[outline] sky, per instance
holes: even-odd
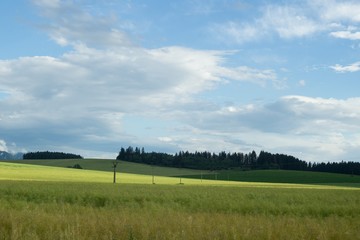
[[[59,151],[80,154],[85,157],[115,158],[121,147],[134,146],[144,147],[146,151],[158,151],[173,153],[180,151],[240,152],[261,151],[288,154],[310,162],[345,161],[360,161],[360,1],[312,0],[305,1],[251,0],[142,0],[5,0],[0,3],[0,150],[11,152],[44,151]]]

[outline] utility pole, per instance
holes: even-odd
[[[154,177],[154,164],[152,167],[152,184],[155,184]]]
[[[115,160],[113,163],[113,170],[114,168],[113,177],[113,182],[115,185],[116,181],[116,169],[118,162]]]

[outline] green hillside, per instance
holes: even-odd
[[[113,183],[113,173],[108,171],[102,171],[55,167],[49,166],[44,166],[28,164],[23,164],[4,162],[0,162],[0,180],[25,181],[42,181],[65,182],[79,182],[102,183]],[[117,183],[143,184],[152,184],[152,176],[148,175],[125,173],[117,173]],[[162,176],[155,176],[153,181],[157,184],[170,184],[174,185],[179,184],[179,178]],[[204,185],[236,185],[238,182],[232,182],[213,181],[210,180],[201,182]],[[197,179],[184,179],[183,183],[187,185],[199,184],[201,181]]]
[[[52,164],[77,164],[106,167],[107,171],[101,171],[5,162],[0,162],[0,239],[76,239],[80,240],[97,239],[285,239],[293,238],[300,239],[356,239],[358,233],[360,188],[350,187],[352,183],[342,183],[348,186],[336,186],[313,184],[302,184],[259,182],[255,181],[278,181],[293,177],[293,181],[302,181],[304,177],[314,180],[319,178],[318,174],[311,176],[303,172],[281,171],[250,171],[246,172],[224,171],[217,174],[218,179],[230,177],[239,178],[240,174],[254,182],[211,180],[178,177],[154,176],[156,184],[152,184],[152,176],[120,172],[117,176],[117,184],[112,184],[111,160],[67,161],[50,161]],[[167,174],[193,173],[195,177],[213,177],[214,173],[208,174],[198,171],[162,168],[157,169],[150,166],[120,162],[119,169],[131,171],[142,171],[147,174],[153,172]],[[326,176],[327,181],[345,181],[331,174]]]
[[[124,161],[119,161],[117,168],[117,172],[122,173],[162,176],[174,176],[187,178],[229,181],[251,182],[284,183],[307,184],[317,184],[360,187],[360,176],[354,175],[355,176],[350,175],[318,172],[296,171],[282,170],[254,170],[250,171],[234,170],[225,170],[214,172],[197,170],[173,168],[166,167],[152,166],[144,164],[133,163]],[[61,160],[24,160],[8,161],[6,162],[57,167],[67,167],[79,164],[84,170],[94,170],[106,172],[112,172],[113,170],[112,166],[114,160],[98,159],[63,159]]]
[[[0,181],[27,181],[65,182],[112,183],[113,179],[113,173],[108,171],[82,170],[83,169],[64,168],[26,164],[11,163],[5,162],[0,162]],[[298,189],[302,188],[313,189],[350,189],[351,186],[325,186],[317,185],[301,184],[254,182],[223,181],[219,180],[206,180],[178,177],[155,176],[154,179],[156,184],[163,185],[179,185],[181,179],[182,185],[215,186],[228,186],[254,188],[289,188]],[[152,185],[152,175],[145,175],[126,173],[117,173],[117,183],[124,184],[141,184]],[[359,188],[351,188],[355,190]]]
[[[331,173],[316,172],[304,171],[282,170],[254,170],[250,171],[232,170],[223,170],[225,171],[220,171],[209,174],[197,175],[189,175],[183,177],[193,178],[197,178],[217,180],[239,181],[248,182],[261,182],[284,183],[314,184],[342,185],[360,186],[360,176],[356,175],[337,174]]]
[[[69,167],[78,164],[84,169],[88,170],[109,171],[113,172],[113,168],[112,168],[114,160],[108,159],[62,159],[56,160],[50,159],[48,160],[12,160],[14,161],[4,160],[3,162],[19,163],[24,164],[28,164],[59,167]],[[193,175],[200,175],[201,171],[197,170],[185,169],[173,168],[154,166],[123,161],[119,161],[117,168],[117,172],[126,173],[140,174],[147,175],[168,176]],[[209,173],[208,171],[205,173]]]

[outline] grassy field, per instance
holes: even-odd
[[[360,191],[352,189],[326,189],[267,187],[254,187],[195,185],[163,185],[117,184],[73,182],[0,181],[0,239],[74,239],[78,240],[99,239],[278,239],[360,239]]]
[[[78,163],[83,169],[90,170],[108,171],[112,172],[114,168],[112,168],[114,160],[104,159],[60,159],[58,160],[14,160],[0,161],[1,162],[5,162],[27,164],[60,167],[66,167],[73,166]],[[163,167],[153,166],[142,164],[134,163],[123,161],[119,161],[117,171],[123,173],[128,173],[148,175],[167,176],[192,175],[200,175],[202,171],[188,169],[184,169]]]
[[[224,170],[208,174],[198,175],[188,175],[183,177],[202,179],[239,181],[250,182],[265,182],[280,183],[315,184],[341,185],[356,186],[360,187],[360,176],[356,175],[337,174],[331,173],[313,172],[301,171],[279,170],[260,170],[244,171]]]
[[[0,180],[15,180],[38,181],[55,181],[78,182],[87,182],[110,183],[113,181],[113,173],[106,171],[100,171],[55,167],[43,166],[27,164],[23,164],[0,162]],[[150,175],[133,174],[125,173],[117,173],[117,183],[124,183],[152,184],[152,176]],[[155,176],[154,179],[155,183],[162,184],[176,184],[180,183],[180,178],[173,178],[161,176]],[[194,184],[200,182],[200,180],[194,179],[185,179],[181,183]],[[207,181],[210,183],[216,181]]]
[[[32,181],[48,181],[79,182],[102,183],[113,183],[113,173],[106,171],[85,170],[81,169],[64,168],[25,164],[21,164],[4,162],[0,162],[0,180]],[[317,188],[322,189],[329,188],[331,189],[336,188],[341,189],[350,187],[352,186],[344,186],[342,187],[314,185],[301,184],[273,183],[249,182],[244,182],[213,180],[204,180],[179,177],[154,176],[154,181],[156,184],[173,185],[181,184],[190,185],[231,186],[254,187],[272,187],[276,186],[278,188]],[[152,175],[146,175],[125,173],[117,173],[117,183],[136,184],[152,184],[153,180]]]
[[[340,174],[313,172],[297,171],[275,170],[255,170],[251,171],[231,170],[223,170],[214,172],[186,169],[172,168],[153,166],[142,164],[120,161],[117,168],[117,172],[121,174],[126,173],[146,175],[165,176],[182,176],[183,178],[187,178],[215,180],[231,181],[254,182],[285,183],[308,184],[318,184],[360,187],[360,176],[355,176]],[[76,164],[80,164],[84,169],[91,170],[96,170],[109,172],[113,172],[112,164],[114,160],[98,159],[82,159],[78,160],[68,159],[63,160],[27,160],[7,161],[13,163],[21,163],[48,166],[63,167],[73,166]]]
[[[77,239],[203,239],[360,239],[360,188],[300,184],[221,181],[182,178],[183,184],[179,184],[180,177],[155,176],[155,186],[150,175],[118,173],[118,184],[112,184],[112,173],[107,171],[96,171],[0,162],[0,240],[10,239],[14,240],[27,239]]]

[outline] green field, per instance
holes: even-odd
[[[109,171],[113,171],[113,160],[105,159],[64,159],[54,160],[51,159],[47,160],[22,160],[0,161],[1,162],[5,162],[27,164],[48,166],[61,167],[66,167],[73,166],[78,163],[83,169],[90,170]],[[202,172],[198,170],[183,169],[153,166],[123,161],[119,161],[119,163],[117,167],[117,171],[123,173],[130,173],[147,175],[168,176],[191,175],[197,175]]]
[[[263,182],[280,183],[313,184],[317,184],[336,185],[343,186],[341,185],[349,186],[360,187],[360,176],[356,175],[336,174],[332,173],[312,172],[304,171],[282,170],[255,170],[247,171],[224,170],[216,172],[209,174],[203,174],[202,176],[198,174],[183,176],[188,178],[225,180],[235,181],[252,182]]]
[[[24,164],[0,162],[0,180],[15,180],[38,181],[55,181],[78,182],[86,182],[109,183],[113,182],[113,173],[109,171],[101,171],[65,168],[54,167]],[[117,173],[117,183],[123,183],[152,184],[152,176],[148,175],[121,173]],[[154,179],[155,183],[162,184],[176,184],[180,183],[180,179],[161,176],[155,176]],[[191,184],[195,184],[201,180],[184,179],[183,183]],[[215,181],[208,181],[208,183],[212,182],[215,183]],[[205,180],[203,184],[206,184]]]
[[[0,190],[0,239],[150,239],[320,239],[359,239],[360,211],[359,207],[360,195],[358,190],[315,189],[271,187],[241,187],[165,185],[117,184],[98,183],[1,181]]]
[[[360,176],[354,175],[354,176],[342,174],[298,171],[274,170],[254,170],[250,171],[234,170],[222,170],[214,172],[186,169],[173,168],[153,166],[123,161],[119,161],[117,172],[121,174],[126,173],[146,175],[165,176],[181,176],[185,178],[232,181],[251,182],[285,183],[306,184],[316,184],[360,187]],[[8,161],[6,162],[48,166],[63,167],[72,166],[79,163],[83,169],[104,171],[109,172],[113,172],[112,164],[114,160],[98,159],[81,159],[77,160],[71,159],[67,159],[63,160],[26,160]]]
[[[220,181],[182,178],[183,184],[179,184],[180,177],[155,176],[156,185],[152,184],[152,176],[118,172],[118,184],[112,184],[112,171],[97,171],[0,162],[0,239],[139,239],[321,239],[360,239],[360,188],[302,184]]]
[[[112,183],[113,179],[113,172],[107,171],[101,171],[65,168],[16,163],[0,162],[0,180],[32,181],[54,181],[73,182],[108,183]],[[318,188],[322,189],[329,188],[346,189],[352,186],[341,186],[337,187],[333,186],[309,185],[305,184],[272,183],[250,182],[223,181],[217,180],[206,180],[178,177],[154,176],[154,182],[157,184],[174,185],[182,183],[184,185],[200,185],[204,186],[208,185],[215,186],[231,186],[254,187],[262,187],[293,188]],[[124,173],[119,172],[117,175],[117,183],[136,184],[152,184],[153,179],[151,175]]]

